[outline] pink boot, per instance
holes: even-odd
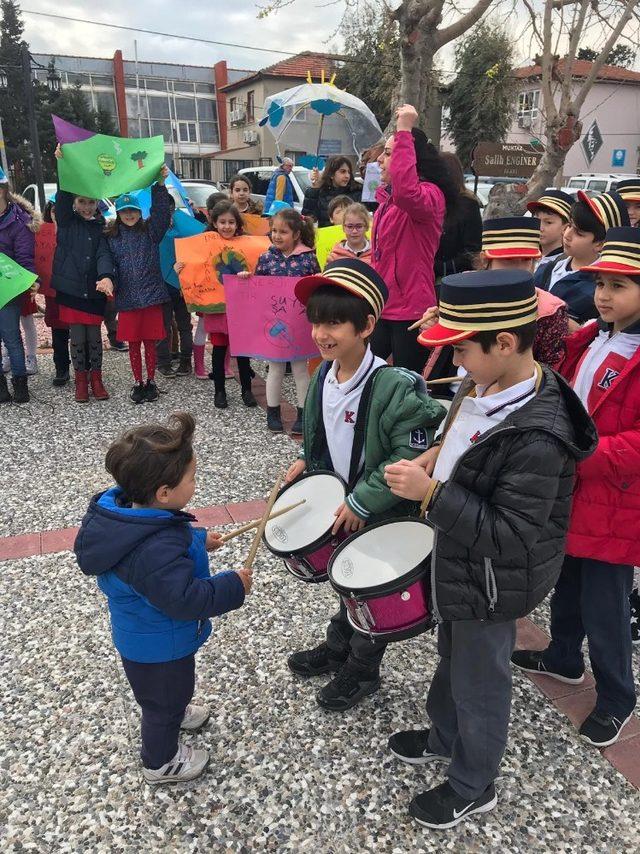
[[[193,345],[194,371],[197,379],[208,379],[208,374],[205,368],[205,360],[204,362],[205,349],[205,345]]]

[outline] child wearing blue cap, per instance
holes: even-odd
[[[159,253],[159,245],[170,225],[172,212],[170,196],[164,184],[169,173],[167,166],[162,166],[158,179],[151,189],[151,209],[149,219],[143,219],[140,201],[134,194],[124,194],[116,200],[116,220],[106,228],[107,241],[113,257],[116,275],[115,296],[118,319],[117,339],[129,342],[129,355],[134,381],[130,397],[135,404],[157,401],[159,395],[155,380],[157,342],[163,340],[167,334],[164,322],[163,305],[171,299],[161,271]],[[143,383],[142,354],[142,343],[144,347],[147,382]]]

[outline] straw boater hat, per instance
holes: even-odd
[[[388,290],[384,281],[370,265],[356,258],[352,259],[346,258],[328,263],[322,274],[303,277],[297,283],[294,290],[296,297],[305,306],[313,292],[321,286],[336,286],[366,300],[370,307],[377,321],[381,314],[388,296]]]
[[[630,179],[626,179],[617,183],[616,191],[622,198],[625,202],[633,202],[640,203],[640,176]]]
[[[537,296],[531,275],[524,271],[516,270],[488,270],[450,275],[443,278],[440,286],[439,319],[435,325],[423,331],[418,337],[418,342],[428,347],[454,344],[484,331],[497,331],[516,328],[537,321]]]
[[[582,190],[578,190],[578,199],[587,205],[606,230],[619,227],[630,226],[630,221],[628,212],[623,198],[616,192],[610,192],[601,194],[591,197]]]
[[[559,190],[546,190],[540,198],[527,204],[527,209],[535,215],[542,208],[550,210],[560,216],[564,221],[569,222],[570,218],[571,210],[574,200],[569,194]]]
[[[488,258],[531,258],[535,259],[541,257],[540,240],[540,221],[535,217],[506,217],[484,220],[482,228],[482,250]]]
[[[628,226],[626,227],[612,228],[607,231],[602,251],[598,260],[590,265],[580,269],[602,273],[616,273],[628,276],[640,276],[640,229]]]

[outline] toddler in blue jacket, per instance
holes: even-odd
[[[209,710],[191,704],[195,683],[195,653],[211,634],[210,618],[241,607],[252,586],[252,570],[226,571],[210,576],[207,552],[220,547],[220,534],[192,526],[193,516],[183,511],[195,492],[196,460],[192,444],[195,422],[189,413],[174,413],[169,425],[145,424],[127,431],[109,447],[104,465],[118,485],[94,497],[83,520],[74,547],[79,566],[84,574],[98,577],[98,585],[108,599],[113,640],[142,715],[141,725],[143,776],[150,785],[191,780],[203,773],[210,754],[178,743],[180,729],[195,731],[208,722]]]

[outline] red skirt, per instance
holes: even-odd
[[[155,305],[144,308],[128,311],[119,311],[118,318],[117,336],[118,340],[130,342],[151,341],[159,341],[164,339],[167,335],[164,323],[162,305]]]
[[[59,321],[64,324],[70,325],[74,324],[91,325],[100,325],[103,321],[103,317],[98,315],[92,314],[63,305],[59,305]]]
[[[62,307],[56,302],[55,297],[45,296],[45,313],[44,318],[46,326],[52,329],[68,329],[68,325],[60,320],[60,311]]]

